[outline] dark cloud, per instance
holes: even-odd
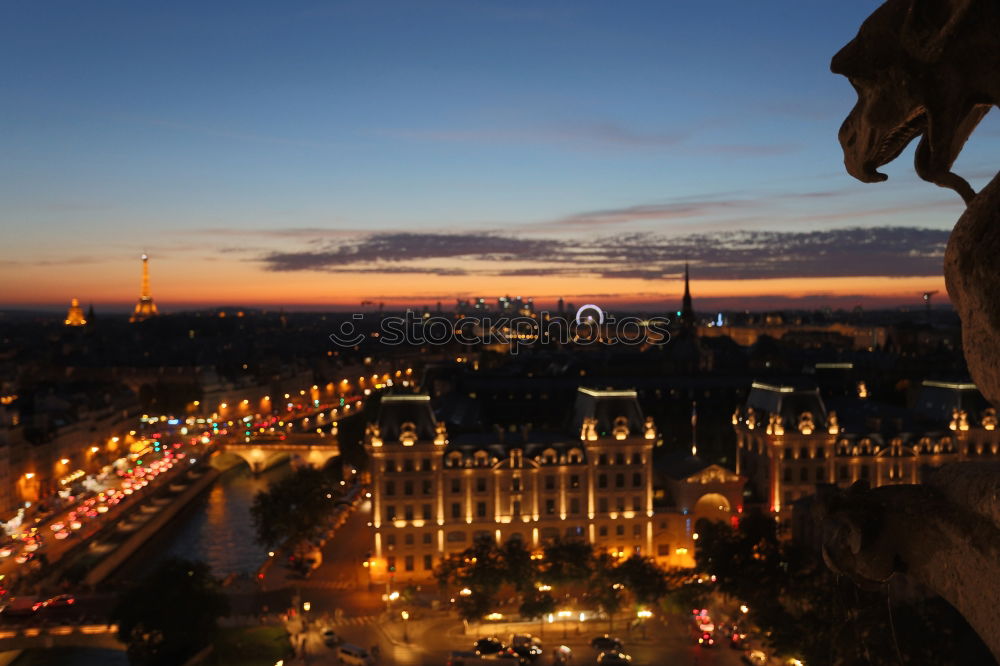
[[[801,231],[736,231],[669,236],[639,232],[579,241],[526,238],[484,233],[377,233],[345,243],[324,245],[321,249],[297,252],[271,252],[260,259],[270,271],[321,271],[343,273],[405,273],[443,275],[548,276],[580,276],[658,280],[676,279],[688,261],[700,279],[816,278],[862,276],[902,277],[939,275],[949,231],[905,226]]]

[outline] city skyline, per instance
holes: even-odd
[[[557,299],[650,309],[671,309],[681,300],[683,263],[690,260],[696,308],[723,309],[920,305],[920,293],[944,288],[940,264],[951,223],[963,208],[956,194],[917,180],[906,156],[886,169],[891,180],[876,187],[857,183],[843,171],[835,132],[855,98],[847,81],[828,72],[829,60],[878,2],[848,2],[820,9],[783,1],[766,7],[727,6],[721,21],[717,9],[638,3],[626,11],[596,3],[504,4],[436,2],[419,5],[307,4],[292,10],[250,2],[238,15],[185,2],[160,11],[120,4],[23,6],[12,9],[0,51],[13,66],[0,119],[3,151],[0,214],[8,231],[0,257],[0,308],[65,308],[71,297],[103,309],[128,311],[139,293],[136,256],[150,252],[153,293],[164,312],[216,305],[356,309],[363,300],[399,307],[510,293],[554,304]],[[995,114],[986,118],[955,167],[978,189],[993,174],[986,168],[1000,131]]]

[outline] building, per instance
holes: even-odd
[[[86,325],[87,320],[77,298],[73,298],[64,321],[64,325],[69,326],[77,327]]]
[[[997,415],[971,383],[924,380],[917,403],[910,409],[880,405],[869,399],[865,383],[859,381],[855,398],[843,401],[840,411],[829,408],[817,387],[796,383],[753,383],[745,404],[734,412],[732,422],[737,434],[737,473],[746,476],[755,499],[779,517],[784,517],[795,501],[814,494],[817,483],[845,487],[862,479],[873,487],[903,483],[920,483],[925,473],[944,464],[961,461],[1000,460],[1000,433],[997,429]]]
[[[474,434],[450,440],[444,424],[435,421],[428,395],[396,395],[384,397],[377,423],[369,425],[364,444],[372,460],[374,545],[371,572],[375,580],[384,579],[387,569],[399,580],[427,579],[441,555],[466,550],[478,536],[489,536],[501,542],[517,537],[535,549],[555,537],[583,538],[619,556],[654,553],[652,450],[657,434],[651,419],[644,419],[633,391],[600,391],[581,387],[577,393],[570,434],[533,432],[529,429]]]
[[[661,440],[652,419],[644,416],[633,390],[601,390],[579,387],[564,429],[547,432],[514,425],[450,438],[444,423],[436,422],[428,395],[389,395],[382,400],[377,422],[369,425],[364,443],[371,460],[373,496],[373,545],[370,566],[373,581],[384,581],[388,572],[397,581],[427,580],[441,556],[466,550],[476,538],[487,537],[500,542],[519,538],[532,549],[558,538],[583,539],[620,559],[635,554],[653,557],[661,566],[693,566],[695,525],[699,518],[733,521],[742,510],[743,479],[732,472],[690,457],[674,467],[665,487],[654,487],[653,449]]]
[[[140,322],[150,318],[158,314],[157,308],[151,295],[149,279],[148,255],[144,253],[141,255],[142,265],[141,292],[138,301],[130,318],[130,322]]]

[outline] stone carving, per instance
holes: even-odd
[[[922,179],[957,191],[968,204],[975,194],[968,182],[950,170],[968,137],[993,104],[1000,100],[1000,81],[997,76],[1000,57],[995,38],[1000,28],[1000,8],[994,0],[888,0],[863,23],[857,36],[835,55],[830,65],[833,72],[848,77],[858,93],[858,102],[839,130],[848,173],[864,182],[880,182],[887,178],[876,169],[894,160],[915,137],[921,136],[915,155],[915,170]]]
[[[806,435],[812,434],[815,428],[814,418],[811,412],[804,412],[800,414],[798,422],[798,429],[801,434]]]
[[[414,422],[407,422],[401,423],[399,435],[399,441],[405,446],[412,446],[418,439],[416,426]]]
[[[980,390],[994,404],[1000,403],[1000,275],[994,260],[1000,250],[1000,176],[996,177],[977,195],[965,179],[950,170],[969,136],[991,107],[1000,103],[1000,53],[995,36],[1000,33],[1000,4],[992,0],[888,0],[863,23],[856,37],[832,58],[831,71],[846,76],[858,92],[858,102],[839,130],[847,171],[863,182],[878,182],[887,178],[876,169],[896,158],[915,137],[921,136],[915,154],[915,170],[922,179],[959,192],[968,207],[951,234],[945,257],[945,275],[948,292],[962,321],[964,347],[969,368]]]
[[[614,419],[612,434],[616,440],[623,440],[627,438],[629,434],[629,429],[628,418],[623,416],[619,416]]]
[[[821,492],[816,517],[823,524],[823,557],[834,571],[851,577],[861,587],[880,590],[893,574],[902,573],[918,581],[946,599],[962,614],[996,656],[1000,656],[1000,634],[997,615],[1000,608],[1000,505],[1000,463],[957,463],[943,467],[922,485],[889,485],[869,490],[867,482],[859,481],[846,491]]]
[[[998,423],[997,412],[995,408],[990,407],[984,410],[982,417],[982,424],[985,430],[990,431],[995,430]]]
[[[442,446],[448,443],[446,424],[440,421],[435,423],[435,435],[434,444],[438,446]]]
[[[590,417],[585,417],[582,422],[580,439],[588,441],[597,441],[597,436],[596,430],[597,420]]]
[[[769,416],[769,421],[766,430],[766,434],[779,436],[784,435],[784,428],[781,416],[775,413],[771,413]]]
[[[995,0],[888,0],[863,23],[856,37],[832,58],[831,71],[848,77],[858,94],[858,102],[839,130],[847,172],[865,183],[886,180],[876,169],[894,160],[915,137],[921,137],[915,153],[915,170],[922,179],[956,191],[968,206],[951,233],[943,262],[947,291],[962,321],[963,347],[969,369],[980,391],[995,405],[1000,403],[1000,275],[995,258],[1000,254],[1000,173],[977,194],[965,179],[951,171],[952,166],[975,127],[993,106],[1000,104],[1000,3]],[[820,499],[818,518],[824,521],[824,556],[830,566],[864,585],[881,585],[897,572],[903,572],[947,599],[966,618],[995,655],[1000,658],[1000,492],[1000,464],[966,463],[946,466],[922,485],[893,485],[870,490],[864,484]],[[967,415],[955,412],[951,430],[968,429]],[[953,448],[944,438],[933,444],[934,453]],[[990,414],[994,429],[997,414]]]
[[[376,423],[370,423],[366,426],[366,430],[365,434],[372,447],[381,447],[383,443],[381,438],[379,425]]]
[[[834,435],[839,434],[840,430],[838,419],[836,412],[832,410],[828,413],[827,422],[827,428],[828,434],[832,434]]]
[[[644,425],[644,438],[648,440],[652,440],[656,438],[656,430],[654,421],[652,417],[646,417]]]

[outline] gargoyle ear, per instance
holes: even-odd
[[[910,0],[910,5],[908,9],[901,34],[901,41],[910,55],[924,62],[934,62],[940,59],[944,50],[948,47],[965,20],[975,0]]]

